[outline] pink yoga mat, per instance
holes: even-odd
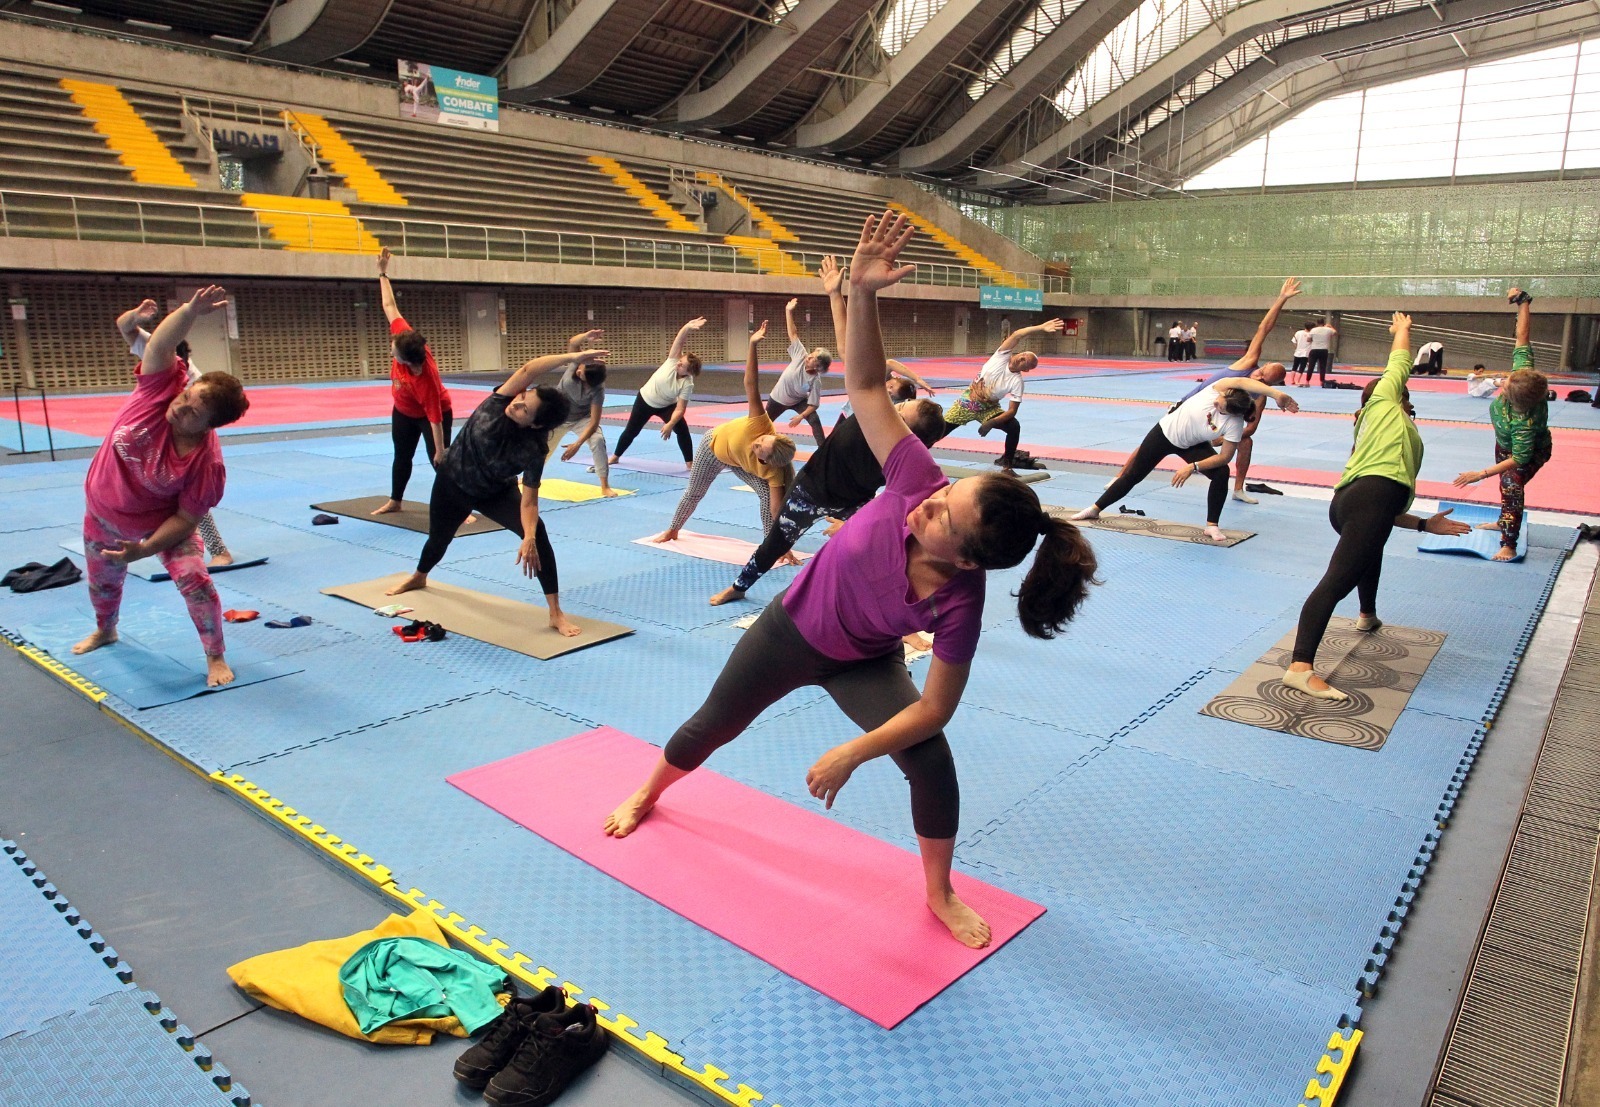
[[[756,544],[740,539],[681,530],[677,539],[669,542],[655,543],[649,536],[633,540],[637,544],[731,565],[744,566],[757,549]],[[802,562],[812,557],[810,553],[793,551]]]
[[[821,813],[775,798],[703,768],[678,782],[632,835],[617,841],[601,830],[607,814],[645,779],[661,750],[607,726],[449,777],[451,784],[651,899],[729,941],[883,1027],[892,1028],[1044,913],[1044,907],[956,872],[957,893],[987,920],[994,935],[990,947],[976,951],[959,944],[926,908],[919,857],[848,827]]]

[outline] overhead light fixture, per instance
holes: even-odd
[[[338,57],[333,59],[333,63],[353,68],[370,68],[370,63],[362,60],[344,57]]]
[[[771,148],[780,149],[787,148],[786,144],[773,140],[769,140],[764,144]]]
[[[164,31],[172,31],[171,25],[150,21],[134,18],[126,18],[124,21],[127,25],[145,29]]]
[[[253,45],[253,40],[244,39],[226,35],[217,34],[213,34],[209,36],[211,40],[244,47],[249,47]]]
[[[565,99],[552,97],[553,98],[548,98],[548,102],[564,106],[570,106],[570,101]]]
[[[740,134],[735,134],[733,137],[739,140],[753,143],[757,140],[752,136]]]
[[[589,111],[610,115],[615,113],[615,109],[601,105],[589,105]]]
[[[51,2],[51,0],[31,0],[33,6],[75,15],[82,14],[82,9],[73,5]]]
[[[642,121],[652,123],[658,121],[660,118],[651,115],[639,114],[634,114],[634,118]]]

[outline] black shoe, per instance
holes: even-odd
[[[1042,463],[1031,456],[1019,450],[1014,456],[1011,468],[1029,470],[1041,470],[1045,468]]]
[[[1246,491],[1263,494],[1272,495],[1284,495],[1281,491],[1263,483],[1247,483],[1245,487]]]
[[[609,1039],[598,1023],[595,1009],[587,1004],[580,1004],[561,1012],[539,1016],[508,1064],[491,1078],[485,1092],[485,1101],[493,1107],[545,1107],[556,1099],[579,1074],[599,1060],[609,1046]]]
[[[453,1071],[457,1080],[472,1089],[483,1090],[494,1075],[507,1066],[523,1042],[538,1015],[560,1012],[565,1006],[564,994],[560,988],[549,986],[531,999],[514,998],[503,1013],[486,1027],[481,1038],[456,1060]]]

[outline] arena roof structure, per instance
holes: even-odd
[[[397,58],[424,61],[497,77],[503,99],[555,112],[897,174],[1030,202],[1073,202],[1164,194],[1312,102],[1356,89],[1572,41],[1600,30],[1600,14],[1592,0],[1008,0],[62,0],[6,0],[8,14],[110,27],[132,34],[378,78],[394,74]]]

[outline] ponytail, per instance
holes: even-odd
[[[984,570],[1009,568],[1020,563],[1042,535],[1032,564],[1018,592],[1018,613],[1025,632],[1032,637],[1048,639],[1063,630],[1087,596],[1088,584],[1096,584],[1097,559],[1090,544],[1074,524],[1044,511],[1034,490],[1013,476],[984,476],[977,497],[981,520],[978,533],[969,538],[962,552],[964,557]]]
[[[1040,527],[1044,533],[1032,564],[1017,593],[1019,617],[1025,632],[1031,637],[1049,639],[1064,629],[1087,597],[1089,585],[1101,583],[1096,577],[1097,559],[1092,547],[1079,528],[1064,518],[1041,514]]]

